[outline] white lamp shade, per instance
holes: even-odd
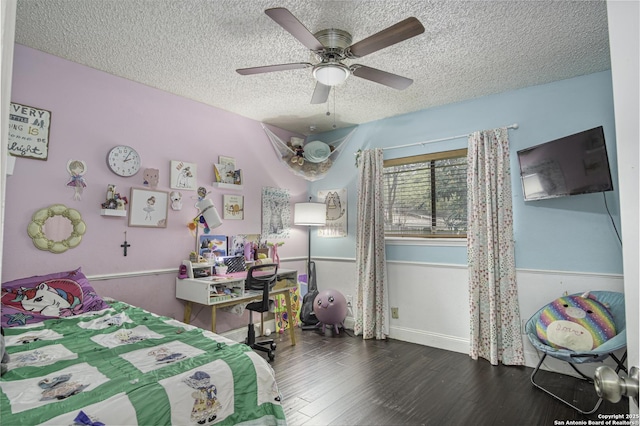
[[[196,205],[199,211],[198,217],[203,216],[209,229],[213,229],[219,227],[222,223],[221,219],[218,213],[213,204],[212,200],[208,199],[204,199],[197,202]]]
[[[333,86],[341,84],[346,80],[350,73],[349,68],[340,63],[330,62],[332,63],[323,63],[319,64],[314,67],[313,74],[317,81],[327,86]]]
[[[294,206],[294,225],[323,226],[326,224],[326,205],[323,203],[318,203],[306,202],[304,203],[296,203]]]

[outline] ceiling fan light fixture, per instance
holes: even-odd
[[[350,74],[349,68],[344,64],[336,62],[327,62],[325,63],[321,63],[315,66],[313,70],[313,74],[317,81],[326,86],[334,86],[342,84]]]

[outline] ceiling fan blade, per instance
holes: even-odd
[[[413,80],[408,78],[377,69],[361,65],[352,65],[352,73],[354,76],[369,80],[398,90],[403,90],[410,86],[413,82]]]
[[[369,54],[423,33],[425,29],[418,19],[414,17],[410,17],[352,45],[345,50],[349,57],[356,58],[362,57]]]
[[[327,102],[330,93],[331,87],[323,84],[317,81],[312,97],[311,104],[322,104]]]
[[[265,10],[265,13],[309,49],[313,51],[319,51],[324,49],[324,47],[320,41],[286,8],[272,8]]]
[[[277,71],[281,71],[307,68],[313,65],[309,63],[290,63],[288,64],[281,64],[264,66],[245,68],[238,69],[236,70],[239,74],[244,75],[248,75],[264,73],[272,72]]]

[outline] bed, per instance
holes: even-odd
[[[2,284],[2,316],[3,338],[8,360],[3,358],[3,372],[0,382],[0,408],[3,424],[20,425],[153,425],[260,424],[285,425],[286,421],[273,371],[267,361],[249,348],[218,335],[167,317],[159,316],[123,302],[99,297],[79,270],[28,278]]]

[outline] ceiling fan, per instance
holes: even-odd
[[[417,18],[411,17],[397,23],[352,45],[352,36],[347,31],[336,29],[326,29],[313,34],[286,8],[272,8],[264,11],[268,16],[281,26],[317,56],[320,62],[316,64],[305,62],[272,65],[237,69],[238,74],[248,75],[312,67],[313,75],[317,81],[311,102],[313,104],[321,104],[327,101],[332,86],[343,83],[350,74],[355,76],[399,90],[404,90],[412,84],[414,80],[360,64],[345,65],[342,60],[360,58],[364,56],[423,33],[425,29]]]

